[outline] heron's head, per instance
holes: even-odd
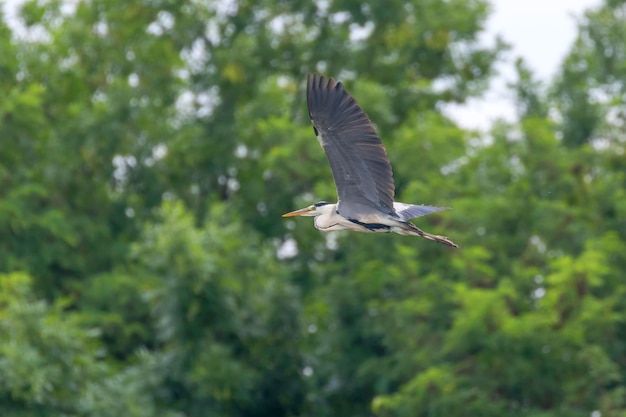
[[[314,217],[328,212],[333,210],[334,204],[328,203],[323,201],[311,205],[307,207],[284,214],[282,217],[305,216]]]

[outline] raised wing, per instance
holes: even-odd
[[[316,135],[325,152],[330,164],[339,199],[338,211],[347,218],[365,212],[382,212],[393,215],[394,184],[391,165],[385,150],[371,122],[356,101],[344,88],[340,82],[314,74],[307,77],[307,104]]]

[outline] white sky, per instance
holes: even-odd
[[[510,94],[506,88],[506,83],[514,80],[514,61],[521,56],[538,78],[545,82],[549,81],[556,73],[558,68],[576,37],[577,25],[585,10],[600,5],[602,0],[491,0],[494,10],[488,22],[483,39],[488,43],[498,33],[512,46],[503,64],[498,67],[500,74],[493,82],[490,90],[485,97],[479,100],[472,100],[464,106],[448,106],[443,111],[452,117],[463,127],[470,128],[487,129],[493,120],[500,118],[512,121],[515,117]]]
[[[498,67],[501,74],[492,83],[492,87],[485,97],[479,100],[472,100],[464,106],[446,106],[443,111],[452,117],[462,126],[466,128],[487,129],[495,119],[502,118],[509,120],[514,120],[514,111],[511,103],[510,94],[505,87],[506,83],[514,79],[513,64],[517,57],[521,56],[540,79],[547,82],[556,72],[569,47],[575,39],[577,21],[585,10],[600,5],[602,0],[491,0],[494,10],[487,24],[486,32],[483,36],[484,42],[491,42],[497,33],[513,46],[504,63]],[[0,0],[9,18],[13,15],[15,5],[23,0]]]

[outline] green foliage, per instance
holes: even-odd
[[[624,0],[606,0],[604,6],[597,9],[588,11],[579,26],[579,35],[565,62],[554,88],[557,107],[564,121],[562,128],[564,143],[570,146],[580,146],[600,138],[614,142],[620,142],[623,151],[623,132],[624,110],[626,103],[626,93],[623,80],[626,76],[626,66],[623,61],[626,51],[626,25],[624,25]]]
[[[59,299],[53,306],[34,297],[31,278],[23,274],[15,273],[0,276],[0,381],[0,397],[4,416],[113,416],[117,415],[140,416],[154,415],[155,408],[151,397],[147,395],[149,382],[145,380],[145,373],[131,366],[121,371],[112,368],[102,360],[102,352],[97,340],[98,330],[85,328],[78,324],[79,315],[65,311],[67,300]]]
[[[579,35],[553,84],[539,83],[521,59],[516,64],[518,79],[513,85],[519,121],[495,123],[487,138],[460,128],[439,112],[441,103],[462,102],[484,91],[505,44],[499,40],[490,48],[478,42],[490,6],[483,0],[427,0],[375,2],[335,1],[203,2],[93,0],[73,2],[24,1],[18,19],[24,32],[14,32],[0,21],[0,211],[0,407],[3,416],[406,416],[596,416],[623,416],[626,411],[626,308],[622,280],[626,264],[626,170],[624,126],[626,47],[623,0],[609,0],[580,19]],[[309,124],[304,97],[304,75],[315,70],[343,81],[375,123],[393,161],[397,200],[454,207],[415,222],[426,230],[451,236],[463,246],[456,251],[420,240],[391,235],[321,234],[305,219],[282,220],[280,214],[313,201],[335,199],[331,174]]]
[[[203,229],[194,229],[192,218],[179,203],[168,203],[163,207],[160,224],[148,225],[134,255],[145,271],[161,281],[150,293],[155,319],[163,375],[167,375],[161,388],[164,404],[173,406],[188,416],[213,415],[217,416],[242,415],[295,415],[300,407],[303,389],[300,380],[300,354],[298,348],[298,303],[296,290],[288,284],[286,270],[275,258],[273,247],[263,247],[253,232],[246,231],[230,217],[224,206],[216,205],[209,211],[210,220]]]

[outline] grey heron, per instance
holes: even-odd
[[[315,74],[309,74],[307,81],[307,105],[315,134],[325,153],[329,162],[338,194],[338,202],[333,204],[322,201],[304,208],[284,214],[283,217],[302,216],[313,216],[316,229],[323,231],[347,230],[365,232],[393,232],[403,235],[418,236],[453,247],[459,247],[447,237],[426,233],[408,220],[446,209],[448,207],[440,207],[400,203],[393,200],[395,189],[391,165],[385,149],[370,120],[352,96],[346,91],[341,82]]]

